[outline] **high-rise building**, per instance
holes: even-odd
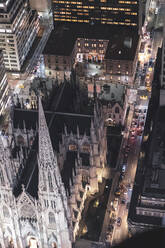
[[[34,0],[30,0],[30,4],[32,8],[37,10],[38,12],[42,12],[49,11],[49,10],[51,7],[51,0],[39,0],[41,1]]]
[[[9,89],[8,85],[7,78],[5,70],[5,67],[3,61],[3,55],[1,50],[0,52],[0,116],[2,115],[5,108],[8,102],[9,98]]]
[[[39,26],[39,24],[36,11],[31,9],[28,0],[5,0],[0,2],[0,49],[2,49],[4,57],[4,63],[7,70],[12,71],[20,71],[23,64],[32,45],[37,33]]]
[[[114,0],[110,1],[104,0],[93,0],[85,1],[81,0],[77,1],[73,0],[64,1],[57,0],[53,0],[52,6],[54,13],[54,22],[68,22],[91,23],[96,23],[116,25],[129,26],[137,27],[140,26],[140,0]]]

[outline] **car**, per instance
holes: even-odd
[[[114,226],[111,224],[108,225],[108,230],[111,232],[113,232]]]
[[[122,168],[122,172],[125,172],[126,170],[126,164],[123,164]]]
[[[121,204],[125,204],[126,203],[126,199],[124,198],[122,199],[121,200]]]
[[[118,217],[116,222],[117,224],[117,226],[121,226],[122,220],[120,217]]]
[[[125,152],[124,155],[124,157],[128,158],[126,157],[128,157],[128,153]]]
[[[130,138],[134,140],[136,137],[135,135],[131,135],[131,137]]]
[[[136,121],[132,121],[132,125],[137,125],[137,122]]]
[[[127,153],[130,152],[130,148],[129,147],[125,149],[126,154]]]
[[[121,173],[119,177],[119,182],[121,182],[123,180],[124,176],[122,173]]]
[[[127,162],[128,157],[124,157],[123,159],[123,163],[126,164]]]
[[[116,220],[115,218],[110,218],[109,224],[110,223],[111,224],[115,224]]]
[[[116,197],[119,197],[121,194],[120,190],[121,189],[117,188],[114,194],[115,194]]]
[[[119,202],[118,198],[115,198],[113,203],[113,207],[114,211],[117,211]]]
[[[136,130],[132,130],[131,132],[131,136],[135,136],[136,134],[137,127]]]

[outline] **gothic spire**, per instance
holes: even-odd
[[[50,167],[51,168],[56,166],[58,165],[55,165],[56,162],[54,158],[54,153],[50,137],[48,128],[45,117],[41,101],[41,99],[39,96],[39,156],[40,166],[44,168]]]
[[[45,170],[47,174],[48,169],[49,169],[54,173],[56,181],[56,183],[55,187],[61,187],[62,183],[60,172],[60,171],[57,164],[57,159],[54,153],[50,137],[48,128],[45,117],[44,112],[41,101],[41,98],[39,97],[39,139],[39,165],[40,168],[39,171],[40,176],[44,170]],[[43,180],[42,176],[41,177]]]

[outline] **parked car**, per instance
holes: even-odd
[[[121,200],[121,204],[125,204],[126,203],[126,199],[124,198],[122,199]]]
[[[124,176],[123,174],[120,174],[119,181],[120,182],[123,180]]]
[[[108,225],[108,230],[111,232],[113,232],[114,226],[111,224]]]
[[[115,194],[116,197],[119,197],[121,194],[120,190],[121,189],[117,188],[114,194]]]
[[[117,219],[117,226],[121,226],[122,220],[119,216]]]

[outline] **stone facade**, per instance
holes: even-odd
[[[79,224],[85,200],[89,195],[97,193],[99,189],[98,184],[108,175],[106,165],[106,135],[102,108],[96,103],[94,109],[94,115],[91,119],[90,134],[81,134],[78,125],[76,133],[72,133],[65,126],[65,131],[62,135],[62,139],[59,145],[59,152],[54,152],[40,98],[39,101],[39,111],[38,123],[35,127],[27,128],[26,119],[21,126],[14,127],[14,125],[10,120],[9,127],[8,136],[0,136],[1,159],[0,163],[1,175],[0,179],[1,187],[1,191],[0,206],[2,210],[0,214],[1,221],[0,232],[0,241],[1,247],[18,247],[22,248],[27,247],[45,247],[71,248],[75,240],[79,228]],[[61,176],[64,169],[65,164],[69,166],[68,154],[73,155],[74,151],[76,153],[75,165],[71,172],[72,174],[70,178],[68,187],[66,187],[65,181],[63,176]],[[32,183],[33,174],[38,165],[38,184],[37,197],[32,196],[28,191],[31,186],[37,179]],[[18,193],[15,190],[20,182],[22,182],[21,176],[23,175],[27,165],[29,168],[32,164],[31,172],[27,178],[27,182],[26,186],[22,185]],[[35,141],[37,136],[39,137],[38,142],[38,150],[35,163],[33,152]],[[19,148],[16,153],[15,147]],[[12,152],[15,151],[15,156]]]

